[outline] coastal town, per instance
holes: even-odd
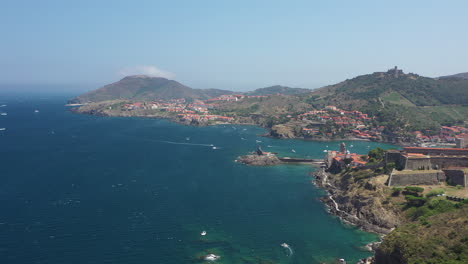
[[[332,105],[328,105],[319,110],[312,110],[301,113],[288,113],[281,117],[276,116],[284,121],[276,126],[270,127],[274,132],[277,127],[287,127],[291,132],[287,137],[310,139],[350,139],[380,141],[389,141],[387,136],[395,133],[384,126],[375,121],[375,117],[356,110],[344,110]],[[185,98],[166,100],[158,100],[147,102],[131,102],[120,105],[120,112],[139,115],[161,114],[179,122],[194,125],[206,125],[226,123],[233,123],[242,124],[241,116],[223,111],[219,106],[224,102],[238,102],[250,98],[263,98],[268,96],[250,96],[239,94],[223,95],[203,101],[195,99],[189,102]],[[466,147],[468,143],[468,127],[455,126],[441,126],[439,131],[412,131],[406,133],[405,142],[392,142],[411,144],[417,146],[441,146]],[[282,137],[286,133],[279,133],[278,137]],[[395,136],[396,140],[400,140],[399,136]]]

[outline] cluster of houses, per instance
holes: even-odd
[[[349,129],[350,134],[357,138],[366,139],[376,139],[380,137],[384,128],[383,126],[375,127],[369,127],[369,121],[373,120],[366,114],[359,111],[348,111],[340,109],[335,106],[327,106],[321,110],[315,110],[306,112],[298,116],[298,120],[307,121],[307,120],[318,121],[324,124],[328,122],[338,127]],[[314,135],[319,134],[319,128],[303,128],[303,135]]]
[[[317,110],[306,112],[298,116],[298,119],[303,120],[310,120],[310,119],[322,121],[324,122],[329,121],[337,125],[346,126],[355,126],[364,125],[364,122],[372,120],[368,116],[368,115],[363,113],[359,111],[350,111],[342,110],[334,106],[327,106],[322,110]]]
[[[207,102],[227,101],[238,101],[245,98],[257,98],[268,97],[266,96],[259,96],[249,95],[237,94],[233,94],[231,95],[222,95],[218,97],[212,98],[207,100]]]
[[[158,110],[164,112],[168,112],[177,114],[177,117],[184,120],[193,121],[215,121],[230,122],[234,118],[225,116],[217,115],[210,115],[209,110],[216,106],[213,104],[208,104],[200,100],[196,100],[191,103],[187,103],[185,99],[181,98],[181,99],[164,100],[160,100],[149,102],[136,102],[123,105],[122,108],[123,111],[141,110]]]
[[[438,143],[443,142],[452,143],[456,143],[458,147],[462,148],[467,146],[466,141],[468,144],[468,128],[457,126],[441,126],[440,130],[438,135],[424,135],[424,133],[420,131],[414,131],[413,133],[417,140],[422,143]]]

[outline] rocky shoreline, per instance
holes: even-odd
[[[333,184],[331,180],[330,180],[333,176],[322,169],[314,174],[316,180],[316,185],[327,191],[328,195],[320,199],[328,206],[331,213],[341,218],[345,222],[356,226],[365,231],[384,235],[389,233],[393,230],[395,226],[393,222],[389,223],[386,219],[379,218],[379,216],[369,219],[363,216],[363,209],[370,209],[368,208],[369,203],[359,204],[359,206],[355,206],[353,199],[345,194],[344,195],[345,190],[340,189],[340,187]],[[376,213],[372,211],[368,213]]]
[[[161,114],[150,114],[142,112],[129,113],[127,112],[118,112],[109,108],[109,102],[104,101],[104,102],[89,104],[77,105],[70,110],[75,113],[100,116],[123,117],[136,117],[149,118],[166,119],[180,124],[194,126],[204,126],[224,124],[243,125],[258,125],[268,130],[269,131],[261,136],[279,139],[297,139],[311,141],[321,141],[323,142],[349,140],[356,141],[356,140],[363,141],[370,141],[372,140],[353,137],[350,136],[342,138],[315,137],[301,136],[297,136],[292,133],[282,133],[276,129],[268,127],[250,118],[241,118],[228,123],[222,122],[213,122],[213,123],[190,120],[186,120],[173,116]],[[411,142],[400,142],[381,140],[376,140],[376,142],[395,144],[403,146],[410,146],[415,145]]]
[[[330,213],[340,218],[345,223],[356,226],[364,231],[379,234],[381,239],[379,241],[368,244],[366,248],[374,253],[386,235],[395,229],[399,223],[397,214],[393,211],[382,207],[380,203],[379,196],[371,197],[362,194],[354,195],[344,184],[340,184],[343,179],[336,179],[334,175],[327,172],[323,168],[313,174],[316,180],[315,184],[326,191],[328,194],[320,199],[327,207]],[[375,264],[375,257],[372,256],[361,260],[357,264]],[[376,186],[373,186],[372,183],[366,183],[367,188],[374,192],[376,191]]]

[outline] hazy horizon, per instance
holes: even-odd
[[[435,77],[468,71],[464,63],[468,58],[464,49],[468,44],[468,37],[461,33],[468,22],[466,14],[468,3],[464,1],[451,1],[450,5],[436,1],[397,1],[378,3],[374,1],[312,3],[308,1],[281,2],[261,1],[237,1],[233,3],[222,3],[217,1],[187,2],[140,1],[136,4],[113,1],[84,1],[69,3],[42,1],[29,3],[9,2],[4,4],[0,18],[0,32],[4,37],[1,43],[0,80],[2,87],[10,85],[75,85],[87,87],[81,91],[94,89],[119,80],[125,75],[142,74],[171,78],[193,88],[211,88],[244,91],[276,85],[314,89],[361,75],[389,69],[395,65],[407,72],[413,72],[424,76]]]

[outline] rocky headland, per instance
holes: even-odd
[[[363,181],[354,182],[353,176],[349,174],[338,175],[329,173],[324,170],[320,170],[315,175],[317,185],[325,189],[329,194],[321,199],[323,202],[328,205],[331,213],[338,216],[346,222],[357,226],[365,231],[381,234],[387,234],[400,224],[399,217],[399,210],[395,209],[392,205],[388,203],[388,195],[384,187],[386,176],[384,175]]]

